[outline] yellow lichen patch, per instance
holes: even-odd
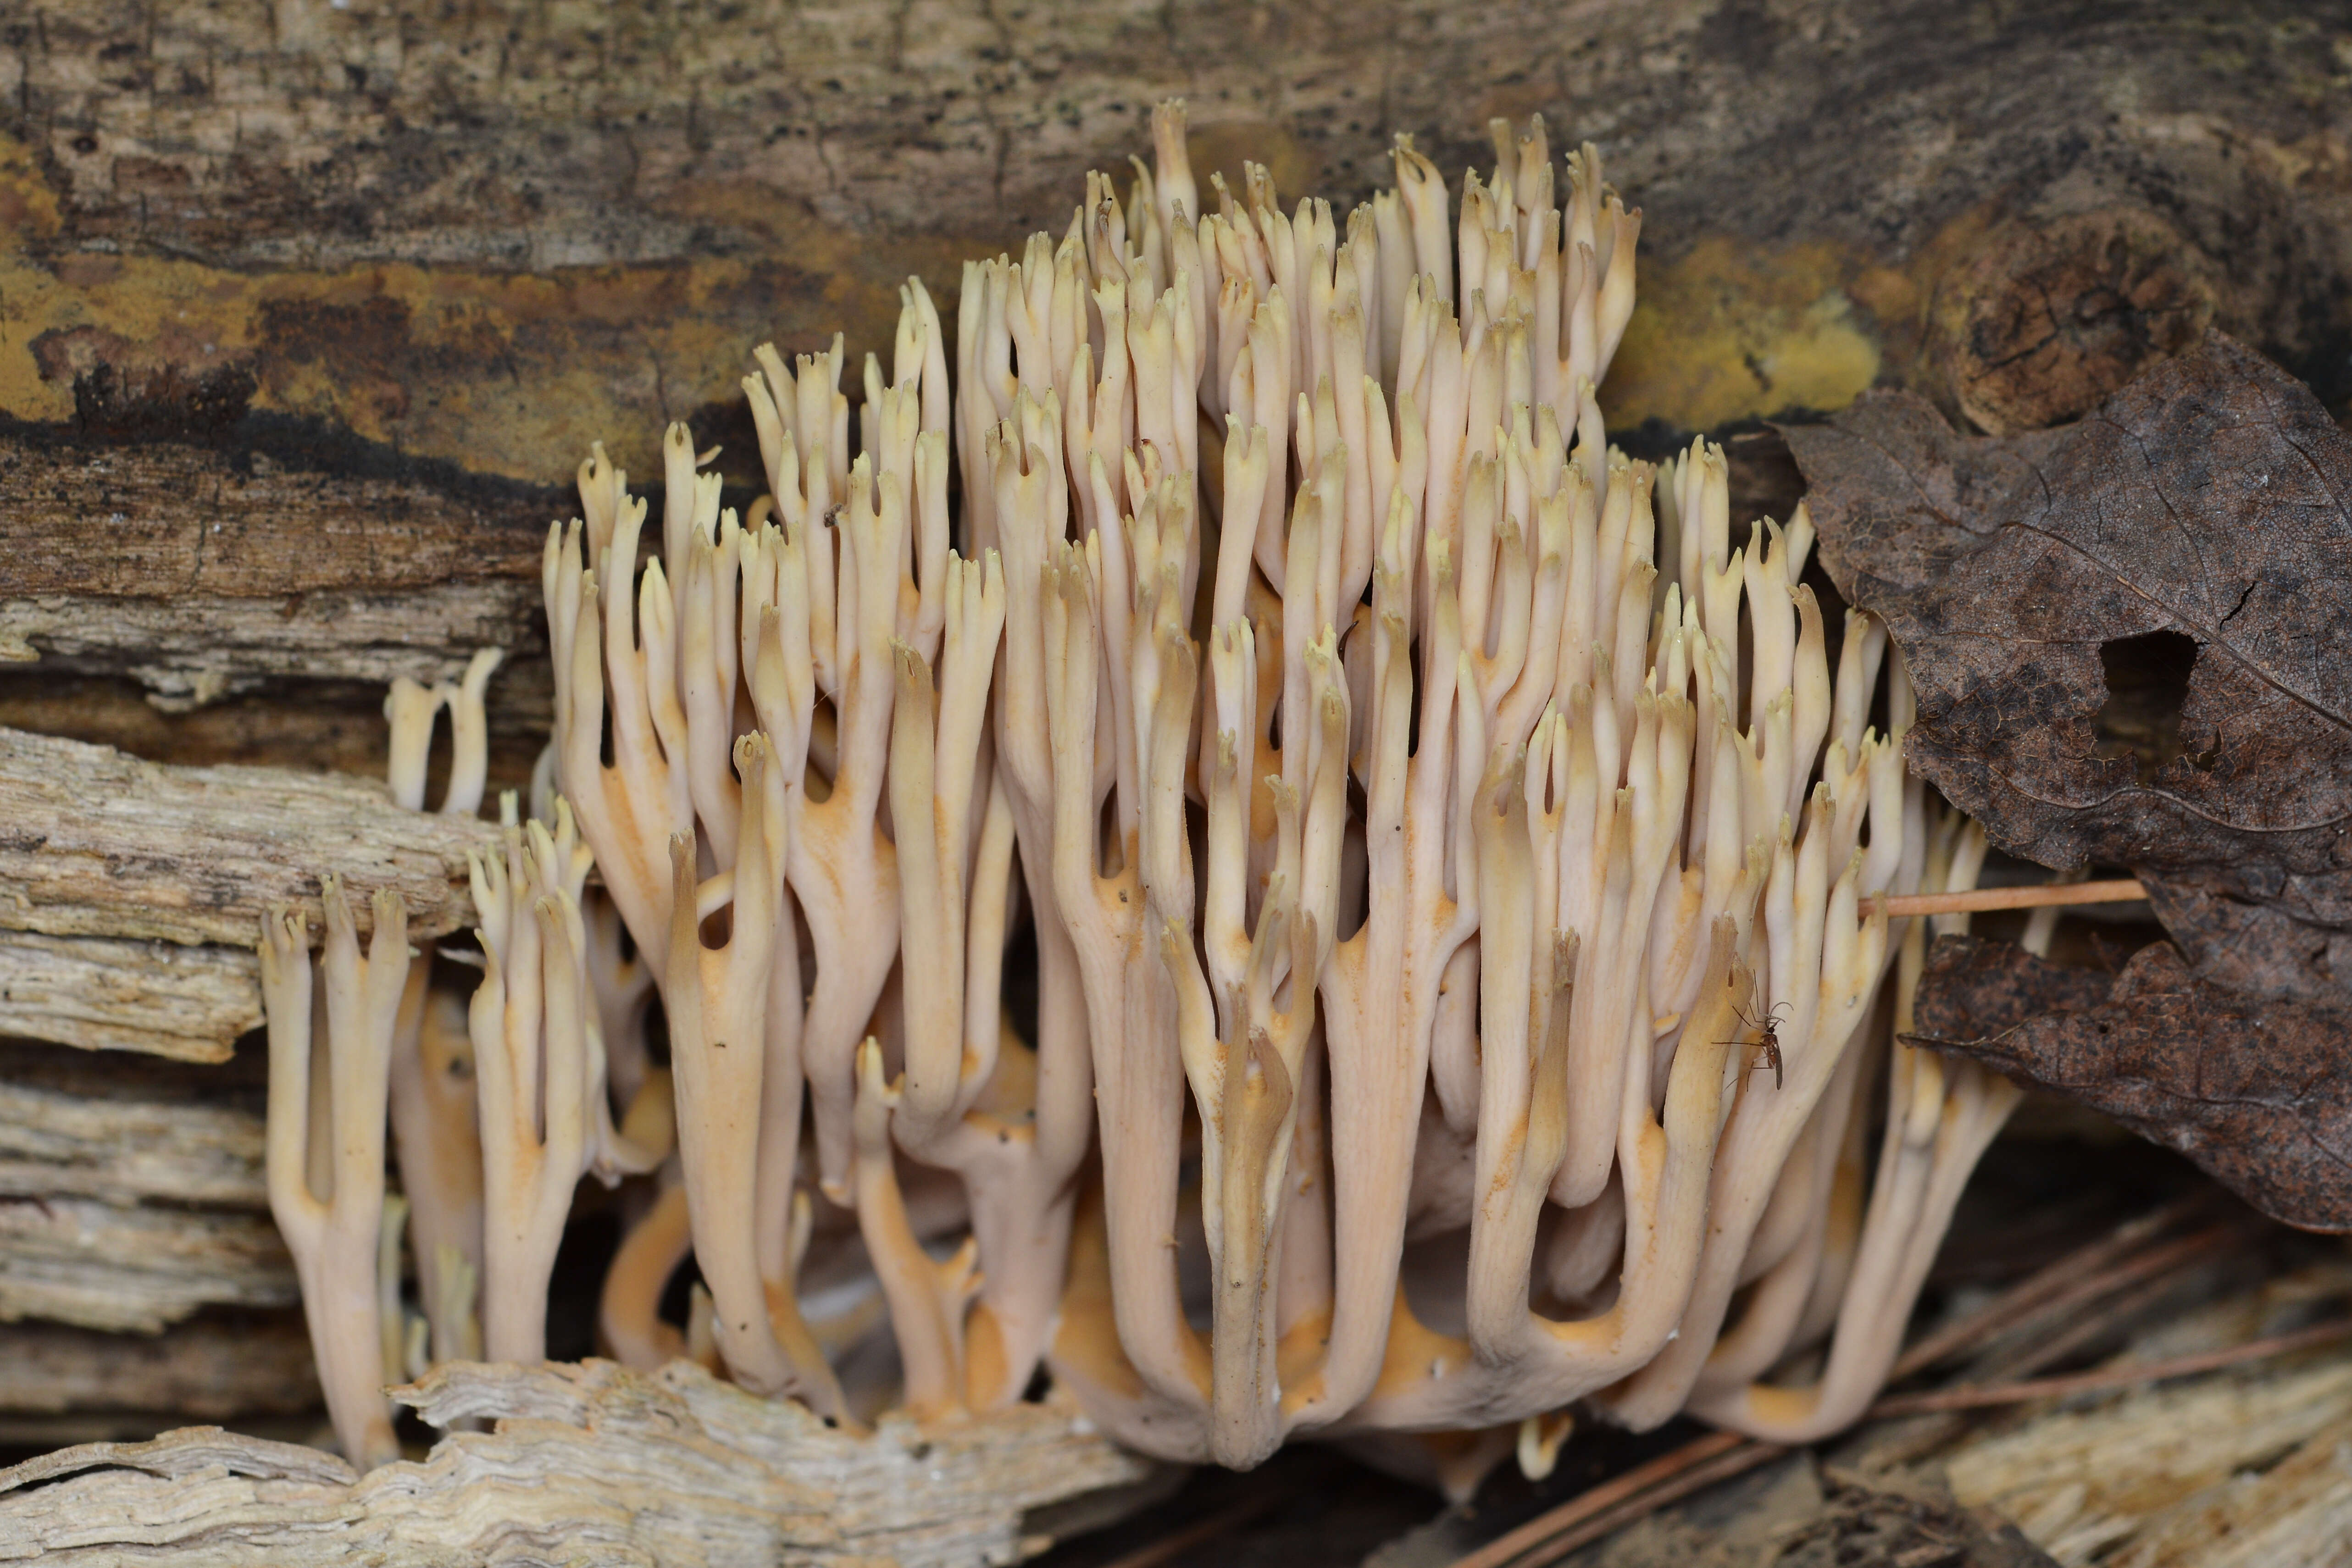
[[[1293,203],[1323,175],[1319,163],[1286,127],[1272,121],[1234,120],[1192,129],[1186,139],[1189,157],[1200,185],[1204,211],[1217,210],[1210,179],[1213,172],[1222,175],[1237,199],[1244,199],[1243,165],[1245,160],[1265,165],[1278,193]],[[1344,213],[1338,215],[1344,227]]]
[[[13,245],[53,235],[58,227],[59,218],[55,194],[41,176],[29,148],[15,139],[0,136],[0,241]]]
[[[867,350],[888,354],[903,278],[919,271],[945,313],[953,311],[959,258],[989,247],[929,237],[885,245],[817,224],[800,209],[754,192],[717,187],[673,195],[671,206],[754,238],[719,256],[640,266],[566,267],[538,273],[453,266],[371,265],[324,270],[234,270],[156,256],[47,249],[58,222],[54,201],[19,145],[0,138],[0,413],[34,422],[73,419],[97,397],[126,402],[188,398],[192,389],[226,386],[257,410],[319,419],[414,456],[448,460],[472,471],[539,480],[570,470],[593,440],[625,433],[613,456],[636,475],[658,473],[657,436],[666,421],[737,403],[752,347],[771,339],[788,353],[822,349],[842,329],[853,354],[848,379]],[[753,471],[757,455],[746,444],[727,465]],[[104,372],[104,387],[85,382],[78,411],[76,381]]]
[[[1856,285],[1868,283],[1866,265],[1829,245],[1808,245],[1766,253],[1723,236],[1704,240],[1672,263],[1642,265],[1639,300],[1601,396],[1612,426],[1635,425],[1654,418],[1677,429],[1712,429],[1735,420],[1801,408],[1826,411],[1843,407],[1877,379],[1882,358],[1875,323],[1855,302]]]

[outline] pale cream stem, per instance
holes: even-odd
[[[902,967],[908,1043],[903,1101],[895,1116],[902,1141],[919,1147],[969,1104],[965,1069],[967,1030],[965,980],[967,868],[988,685],[1005,617],[1004,586],[994,552],[982,563],[950,559],[943,622],[945,641],[939,690],[934,692],[930,669],[914,650],[900,645],[889,776],[906,952],[936,956]]]
[[[1547,965],[1550,1024],[1534,1068],[1532,1092],[1524,1115],[1481,1129],[1515,1145],[1473,1219],[1470,1284],[1483,1354],[1466,1344],[1440,1359],[1444,1375],[1389,1379],[1354,1418],[1368,1425],[1473,1427],[1559,1407],[1622,1378],[1653,1358],[1674,1333],[1709,1222],[1708,1172],[1717,1150],[1728,1070],[1727,1025],[1746,1001],[1749,979],[1735,960],[1736,932],[1727,919],[1716,928],[1707,966],[1708,993],[1675,1059],[1662,1116],[1652,1112],[1646,1092],[1628,1092],[1620,1109],[1626,1223],[1623,1274],[1614,1303],[1597,1317],[1564,1322],[1546,1320],[1527,1307],[1529,1264],[1549,1165],[1566,1153],[1567,1057],[1562,1021],[1571,1011],[1559,996],[1574,967],[1564,938]]]
[[[427,770],[436,717],[446,695],[446,688],[429,689],[404,675],[393,680],[383,708],[390,731],[387,779],[395,804],[411,810],[422,810],[425,805]]]
[[[559,813],[559,836],[539,822],[508,830],[505,854],[472,857],[473,891],[486,961],[470,1017],[483,1157],[484,1252],[482,1326],[486,1354],[495,1359],[530,1364],[543,1358],[548,1282],[575,1186],[590,1163],[593,1078],[589,1031],[593,1011],[583,958],[584,939],[571,883],[576,875],[569,811]]]
[[[1044,653],[1052,767],[1053,874],[1062,921],[1076,952],[1093,1044],[1114,1313],[1120,1346],[1146,1386],[1163,1398],[1198,1409],[1208,1393],[1208,1354],[1184,1319],[1177,1287],[1174,1252],[1165,1242],[1175,1231],[1183,1080],[1176,1037],[1175,995],[1162,969],[1149,958],[1144,894],[1132,845],[1115,876],[1099,871],[1094,754],[1100,664],[1091,573],[1082,552],[1066,543],[1055,552],[1043,589]]]
[[[488,742],[486,695],[488,682],[506,657],[504,648],[482,648],[472,656],[457,688],[442,688],[441,696],[450,715],[452,733],[452,761],[441,810],[442,814],[468,817],[478,814],[486,791],[488,758]]]
[[[735,633],[740,530],[730,509],[725,516],[721,540],[715,544],[698,528],[683,538],[677,573],[678,643],[676,683],[685,739],[683,762],[697,820],[718,864],[732,864],[740,807],[737,783],[727,763],[732,735],[740,639]]]
[[[660,1301],[676,1270],[693,1251],[686,1188],[675,1179],[666,1179],[645,1213],[627,1229],[606,1273],[600,1297],[599,1331],[604,1346],[614,1359],[636,1372],[653,1372],[687,1353],[686,1335],[658,1316]]]
[[[1758,1231],[1742,1270],[1747,1290],[1738,1319],[1721,1334],[1693,1388],[1692,1398],[1704,1399],[1752,1382],[1798,1343],[1803,1316],[1817,1290],[1831,1241],[1833,1191],[1839,1181],[1858,1092],[1868,1076],[1863,1069],[1874,1051],[1865,1044],[1849,1051],[1783,1168],[1774,1197]],[[1769,1071],[1750,1061],[1748,1071]]]
[[[331,875],[322,880],[327,934],[323,957],[328,1118],[322,1129],[310,1126],[313,1008],[306,921],[278,907],[265,916],[260,951],[270,1040],[268,1175],[272,1210],[294,1254],[321,1385],[345,1455],[362,1471],[398,1458],[383,1383],[378,1261],[384,1211],[384,1142],[392,1040],[409,967],[404,912],[397,894],[379,893],[373,901],[374,932],[363,961],[341,881]],[[322,1134],[331,1141],[326,1193],[314,1189],[306,1141]]]
[[[1753,656],[1748,708],[1752,726],[1776,699],[1794,693],[1797,618],[1785,570],[1787,560],[1785,539],[1778,525],[1768,518],[1760,520],[1742,558],[1749,636]],[[1766,786],[1780,810],[1794,811],[1786,801],[1801,796],[1806,787],[1806,769],[1791,756],[1780,759],[1777,768],[1768,771]]]
[[[1428,1082],[1440,977],[1478,923],[1475,852],[1467,852],[1477,776],[1486,756],[1482,715],[1461,654],[1461,630],[1448,547],[1431,547],[1438,613],[1423,651],[1418,747],[1408,748],[1415,696],[1410,635],[1416,592],[1411,517],[1393,501],[1374,579],[1373,697],[1364,748],[1369,905],[1365,923],[1323,964],[1321,984],[1330,1088],[1329,1134],[1333,1172],[1333,1311],[1329,1346],[1319,1372],[1285,1393],[1293,1427],[1328,1427],[1362,1401],[1378,1381],[1401,1302],[1399,1276],[1412,1159]],[[1447,860],[1461,860],[1449,888]]]
[[[1900,1347],[1901,1335],[1968,1176],[2020,1097],[2018,1090],[1972,1062],[1947,1063],[1899,1042],[1893,1104],[1878,1174],[1826,1364],[1818,1385],[1805,1389],[1749,1385],[1696,1403],[1694,1408],[1710,1421],[1777,1440],[1809,1441],[1840,1429],[1858,1417],[1881,1387]],[[1924,932],[1907,936],[1897,1019],[1906,1016],[1920,965],[1913,955],[1924,951]]]
[[[1865,611],[1853,610],[1847,615],[1833,696],[1832,734],[1852,758],[1859,755],[1868,719],[1869,707],[1888,640],[1882,619]]]
[[[1012,813],[1024,883],[1039,951],[1036,1133],[1037,1179],[1050,1190],[1066,1180],[1090,1151],[1095,1120],[1088,1009],[1077,955],[1055,891],[1055,761],[1048,734],[1048,694],[1045,633],[1049,559],[1067,529],[1068,489],[1052,448],[1024,444],[1016,423],[990,432],[987,453],[1004,561],[1005,625],[991,707],[996,778]]]
[[[877,507],[871,467],[862,456],[850,474],[850,499],[838,531],[844,538],[841,685],[833,691],[840,723],[840,758],[830,795],[819,803],[799,789],[789,789],[791,887],[809,919],[818,968],[803,1026],[802,1049],[816,1136],[820,1186],[837,1202],[848,1201],[855,1052],[898,951],[898,921],[894,847],[880,826],[895,683],[889,649],[906,568],[906,509],[893,486],[882,486]]]
[[[1822,902],[1811,902],[1801,929],[1769,943],[1776,974],[1758,1003],[1788,999],[1807,1021],[1801,1032],[1792,1025],[1781,1033],[1785,1076],[1780,1088],[1748,1073],[1717,1147],[1707,1207],[1709,1233],[1690,1299],[1673,1340],[1605,1400],[1615,1417],[1643,1430],[1681,1409],[1717,1340],[1752,1237],[1790,1149],[1826,1088],[1865,1014],[1885,952],[1886,927],[1883,915],[1857,922],[1859,864],[1850,864]],[[1766,894],[1768,911],[1796,890],[1799,859],[1783,848]],[[1781,963],[1792,942],[1819,954],[1816,964]],[[1795,920],[1793,913],[1766,918]]]
[[[796,1394],[823,1413],[845,1416],[839,1388],[788,1292],[772,1292],[761,1274],[756,1214],[743,1195],[756,1184],[764,1126],[765,1011],[782,925],[780,912],[786,834],[782,781],[768,742],[755,734],[738,741],[735,762],[744,788],[743,830],[726,942],[716,948],[706,946],[696,918],[696,849],[683,832],[669,843],[674,885],[667,988],[682,1161],[698,1261],[714,1301],[719,1344],[731,1375],[757,1392]]]
[[[402,1193],[386,1191],[377,1234],[377,1252],[373,1271],[378,1291],[379,1376],[386,1386],[407,1381],[408,1322],[404,1314],[402,1293],[402,1233],[409,1220],[409,1204]],[[420,1333],[426,1328],[421,1317],[415,1322]]]
[[[660,631],[648,626],[646,647],[638,647],[628,576],[645,512],[643,500],[624,496],[605,559],[620,562],[618,579],[599,576],[580,559],[580,530],[550,535],[551,625],[561,618],[572,627],[571,658],[556,671],[559,703],[557,784],[574,807],[583,837],[594,852],[608,891],[654,974],[663,974],[669,915],[669,884],[661,848],[672,832],[691,831],[694,818],[684,763],[657,742],[647,690]],[[642,597],[659,621],[667,615],[668,591],[658,561],[648,566]],[[608,768],[601,758],[608,721],[614,759]],[[660,663],[665,672],[675,663],[664,652]]]
[[[1605,263],[1595,308],[1596,352],[1593,377],[1596,382],[1605,380],[1633,310],[1635,299],[1635,252],[1643,217],[1641,208],[1626,210],[1612,193],[1609,199],[1609,211],[1614,220],[1611,251]]]
[[[435,1363],[458,1358],[469,1335],[478,1337],[472,1288],[458,1291],[449,1275],[453,1259],[478,1280],[482,1265],[484,1161],[477,1121],[474,1054],[462,997],[450,989],[425,988],[429,970],[423,963],[414,966],[404,999],[389,1080],[391,1123],[402,1186],[409,1200],[409,1230],[419,1292],[430,1330],[430,1355]]]

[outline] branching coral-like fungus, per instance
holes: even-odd
[[[315,1022],[313,971],[304,915],[275,907],[264,916],[259,947],[268,1018],[269,1071],[267,1164],[271,1210],[295,1259],[320,1376],[341,1445],[362,1469],[398,1458],[384,1387],[384,1347],[379,1285],[380,1236],[385,1222],[385,1128],[393,1040],[410,967],[405,914],[397,893],[379,893],[373,906],[373,933],[362,958],[348,901],[331,876],[324,885],[323,1030]]]
[[[597,1020],[634,1080],[644,985],[659,992],[676,1067],[677,1172],[629,1239],[605,1300],[612,1342],[637,1360],[693,1347],[654,1307],[690,1240],[716,1354],[738,1381],[846,1417],[850,1405],[796,1293],[818,1208],[849,1207],[898,1341],[908,1406],[935,1419],[1017,1400],[1042,1361],[1109,1431],[1156,1455],[1253,1465],[1291,1436],[1484,1432],[1461,1452],[1545,1468],[1577,1407],[1645,1428],[1683,1411],[1780,1440],[1821,1436],[1855,1416],[1880,1384],[1960,1186],[2010,1106],[2006,1085],[1895,1042],[1920,968],[1925,931],[1883,914],[1883,895],[1968,883],[1983,841],[1903,772],[1910,689],[1881,626],[1852,614],[1836,652],[1803,571],[1813,540],[1804,512],[1734,538],[1724,455],[1703,441],[1654,466],[1610,448],[1598,392],[1633,311],[1640,217],[1610,191],[1590,144],[1556,164],[1538,120],[1452,199],[1436,167],[1400,139],[1396,186],[1343,220],[1315,200],[1284,209],[1265,168],[1200,183],[1174,103],[1128,200],[1096,175],[1065,234],[965,268],[951,349],[923,285],[909,282],[888,366],[869,356],[853,423],[842,345],[791,361],[764,346],[745,385],[770,492],[740,522],[679,426],[665,438],[662,538],[639,572],[645,507],[598,448],[581,471],[582,517],[550,533],[544,568],[558,710],[534,827],[477,873],[489,973],[475,1003],[491,1218],[484,1253],[493,1354],[536,1354],[523,1297],[542,1288],[560,1188],[592,1158]],[[951,1175],[960,1212],[914,1201],[924,1169]],[[617,921],[583,915],[590,850]],[[1826,1346],[1815,1383],[1788,1382],[1792,1357]],[[1889,1105],[1874,1174],[1867,1145],[1880,1091]]]

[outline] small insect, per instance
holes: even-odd
[[[1762,1037],[1753,1044],[1744,1070],[1754,1070],[1768,1066],[1773,1071],[1776,1092],[1783,1086],[1783,1057],[1776,1030],[1782,1020],[1777,1016],[1790,1005],[1780,1001],[1758,1019],[1751,1019],[1744,1010],[1735,1009],[1735,1015],[1743,1027],[1743,1034],[1757,1033]],[[1748,1045],[1744,1038],[1740,1040],[1717,1042],[1728,1045]]]

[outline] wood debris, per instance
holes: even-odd
[[[59,1451],[0,1473],[0,1562],[35,1556],[61,1567],[164,1559],[176,1564],[341,1563],[358,1560],[690,1565],[894,1563],[901,1568],[1013,1563],[1052,1543],[1027,1522],[1031,1511],[1149,1481],[1151,1464],[1115,1448],[1066,1405],[1023,1405],[983,1419],[925,1429],[896,1416],[869,1437],[845,1435],[796,1404],[761,1399],[681,1362],[648,1377],[592,1361],[535,1369],[451,1363],[399,1396],[431,1424],[488,1418],[494,1429],[446,1436],[424,1459],[383,1466],[362,1479],[330,1454],[202,1427],[140,1444],[96,1444]]]

